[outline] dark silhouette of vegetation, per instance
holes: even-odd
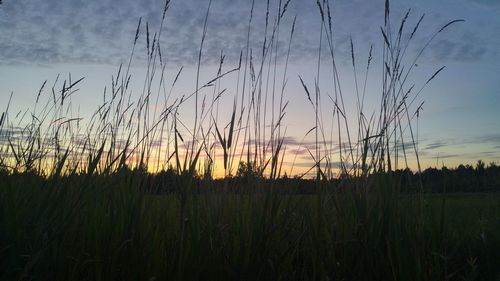
[[[481,191],[472,185],[483,177],[484,181],[499,177],[498,166],[491,164],[485,168],[481,164],[474,168],[427,169],[421,175],[406,171],[374,174],[367,178],[346,178],[337,181],[291,178],[267,179],[249,172],[232,177],[207,181],[204,177],[177,173],[173,168],[153,174],[142,169],[125,167],[109,175],[74,174],[47,178],[31,172],[13,173],[0,172],[0,280],[24,279],[51,280],[57,279],[98,280],[178,279],[181,270],[184,280],[274,280],[282,278],[289,280],[316,280],[329,275],[334,280],[388,280],[396,274],[395,280],[440,280],[446,276],[451,280],[494,280],[499,273],[500,247],[498,216],[500,196],[496,194],[472,193],[459,196],[417,192],[418,177],[422,176],[425,190],[440,192],[441,184],[427,188],[426,183],[436,181],[447,187],[454,174],[471,181],[467,191]]]
[[[483,161],[479,160],[475,167],[468,165],[460,165],[455,168],[442,167],[441,169],[429,168],[423,171],[421,176],[424,183],[425,191],[441,193],[446,192],[485,192],[500,191],[500,166],[493,162],[486,166]]]
[[[197,174],[179,173],[172,167],[155,173],[149,173],[143,165],[132,169],[126,166],[109,175],[92,175],[93,178],[112,183],[119,179],[133,181],[140,191],[153,194],[164,194],[180,192],[188,181],[192,188],[198,192],[204,189],[216,192],[235,192],[239,193],[264,192],[266,188],[273,188],[275,192],[290,194],[312,194],[318,191],[318,188],[327,188],[334,192],[341,192],[351,188],[370,188],[370,184],[382,178],[387,180],[400,191],[404,193],[415,193],[420,191],[420,185],[422,181],[424,193],[461,193],[484,192],[500,192],[500,166],[493,162],[487,165],[479,159],[475,167],[468,165],[460,165],[455,168],[428,168],[420,173],[415,173],[408,169],[398,170],[390,172],[373,174],[366,178],[353,176],[327,180],[323,180],[319,187],[315,179],[283,176],[277,179],[269,179],[262,176],[261,172],[254,164],[240,163],[236,176],[219,179],[206,178]],[[64,181],[83,182],[88,175],[82,174],[76,174],[54,178],[46,178],[35,173],[26,172],[20,173],[10,173],[5,169],[0,169],[0,179],[7,182],[13,178],[26,177],[48,186],[55,182]]]

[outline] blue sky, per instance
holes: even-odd
[[[426,88],[419,100],[424,102],[424,109],[418,125],[421,155],[427,165],[442,165],[455,166],[460,163],[475,163],[479,158],[487,162],[500,160],[500,25],[500,2],[496,0],[424,0],[420,1],[392,0],[391,12],[394,21],[398,23],[408,8],[412,9],[409,21],[413,26],[423,12],[426,16],[414,45],[409,51],[411,56],[421,46],[428,36],[452,19],[465,19],[464,23],[454,25],[436,39],[419,61],[412,78],[418,82],[424,81],[438,68],[446,66],[445,70]],[[0,105],[5,104],[11,92],[14,92],[13,107],[22,108],[31,105],[40,85],[47,79],[52,82],[59,73],[66,75],[71,72],[73,77],[86,77],[75,100],[82,110],[90,112],[99,104],[104,86],[108,85],[119,64],[127,62],[139,16],[150,23],[151,31],[158,27],[164,0],[70,0],[4,0],[0,8]],[[383,42],[380,31],[384,15],[384,1],[340,0],[332,2],[336,50],[339,60],[339,67],[346,93],[353,91],[353,77],[350,65],[350,37],[360,61],[365,60],[370,44],[374,44],[374,67],[367,84],[375,97],[380,90],[378,64],[381,60],[380,48]],[[294,16],[297,16],[296,31],[292,46],[290,67],[288,71],[287,97],[291,101],[287,118],[288,136],[299,140],[310,128],[314,119],[298,79],[299,74],[310,83],[314,82],[320,23],[316,1],[304,0],[291,0],[284,26],[289,28]],[[172,0],[161,43],[172,76],[181,65],[186,69],[178,87],[178,92],[188,92],[192,87],[192,81],[202,32],[204,16],[208,2],[203,0]],[[204,46],[202,76],[209,77],[214,71],[221,49],[225,54],[229,65],[236,65],[240,52],[246,45],[246,32],[251,0],[213,0],[208,25],[207,40]],[[263,39],[265,0],[255,0],[254,25],[251,36],[252,47],[258,49]],[[134,62],[133,74],[140,78],[145,66],[144,52],[140,50]],[[271,6],[276,7],[275,1],[271,1]]]

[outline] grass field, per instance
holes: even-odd
[[[182,196],[178,193],[155,195],[138,191],[141,184],[134,176],[115,179],[91,179],[85,186],[80,179],[64,179],[57,183],[12,176],[0,184],[0,206],[1,280],[293,280],[497,280],[500,276],[498,265],[500,258],[500,194],[456,194],[436,195],[400,194],[387,185],[377,185],[367,192],[353,192],[350,188],[338,193],[322,189],[310,195],[273,193],[273,188],[241,193],[200,190],[187,192]]]

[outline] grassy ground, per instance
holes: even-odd
[[[274,194],[272,186],[261,191],[241,194],[199,190],[161,195],[153,195],[137,191],[140,182],[132,178],[112,178],[91,179],[85,183],[80,179],[63,179],[58,182],[40,181],[36,178],[10,176],[0,184],[0,280],[302,280],[497,280],[500,276],[498,265],[500,261],[500,194],[462,194],[430,195],[400,194],[392,189],[389,184],[377,183],[369,192],[349,190],[333,193],[326,188],[311,195]]]

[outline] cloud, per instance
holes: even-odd
[[[0,131],[0,145],[3,145],[8,144],[9,140],[17,140],[22,137],[23,132],[23,128],[19,127],[16,127],[12,126],[14,127],[1,128]]]
[[[500,134],[488,134],[486,135],[479,136],[473,141],[477,142],[482,143],[490,143],[498,145],[500,145]]]
[[[430,150],[437,149],[448,146],[449,144],[442,141],[438,141],[438,142],[431,143],[426,145],[425,148],[426,150]]]
[[[332,168],[338,168],[342,167],[342,163],[337,161],[328,163],[326,161],[322,161],[321,164],[321,166],[324,170],[327,166],[327,164]],[[298,162],[293,166],[300,168],[311,168],[315,166],[316,164],[312,161],[308,161],[310,162]],[[351,166],[347,163],[343,163],[343,165],[348,166],[350,167]]]
[[[462,154],[439,154],[438,158],[441,159],[459,158],[463,156]]]
[[[89,0],[58,1],[54,0],[13,0],[4,2],[0,9],[0,61],[5,64],[33,64],[82,63],[117,64],[128,59],[139,16],[148,22],[152,32],[158,30],[164,0],[135,1],[131,0],[111,0],[107,1]],[[350,56],[350,37],[356,45],[356,52],[365,52],[371,42],[380,45],[381,39],[379,28],[383,20],[383,5],[381,1],[357,1],[331,1],[334,27],[334,42],[337,54],[347,62]],[[162,50],[168,61],[181,64],[192,64],[196,62],[203,30],[204,16],[208,5],[207,1],[197,0],[173,1],[165,24],[161,42]],[[204,47],[204,58],[209,61],[216,62],[222,49],[226,53],[229,61],[236,61],[246,44],[248,22],[250,17],[251,1],[241,0],[214,0],[210,12],[207,37]],[[297,16],[297,24],[292,45],[292,59],[296,61],[307,61],[317,56],[320,25],[320,16],[315,1],[298,0],[291,2],[280,33],[280,47],[284,55],[294,15]],[[443,38],[431,47],[431,57],[437,57],[448,60],[472,60],[479,59],[491,54],[492,46],[485,43],[488,38],[476,29],[465,33],[458,32],[454,36]],[[256,0],[250,37],[251,46],[256,57],[260,52],[265,30],[266,1]],[[403,7],[410,3],[403,3],[394,8],[394,19],[398,21],[404,12]],[[270,26],[274,22],[277,12],[278,1],[271,1]],[[143,46],[137,50],[139,62],[144,63],[145,51]],[[415,13],[410,21],[414,23],[418,17]],[[484,3],[493,3],[493,1],[475,0]],[[140,41],[145,42],[144,33]]]
[[[468,61],[473,62],[484,59],[486,57],[494,54],[494,51],[489,49],[485,40],[481,38],[476,34],[468,32],[457,38],[446,37],[437,40],[432,44],[427,57],[435,60],[444,61]]]
[[[498,7],[500,6],[500,2],[496,0],[472,0],[473,2],[490,7]]]

